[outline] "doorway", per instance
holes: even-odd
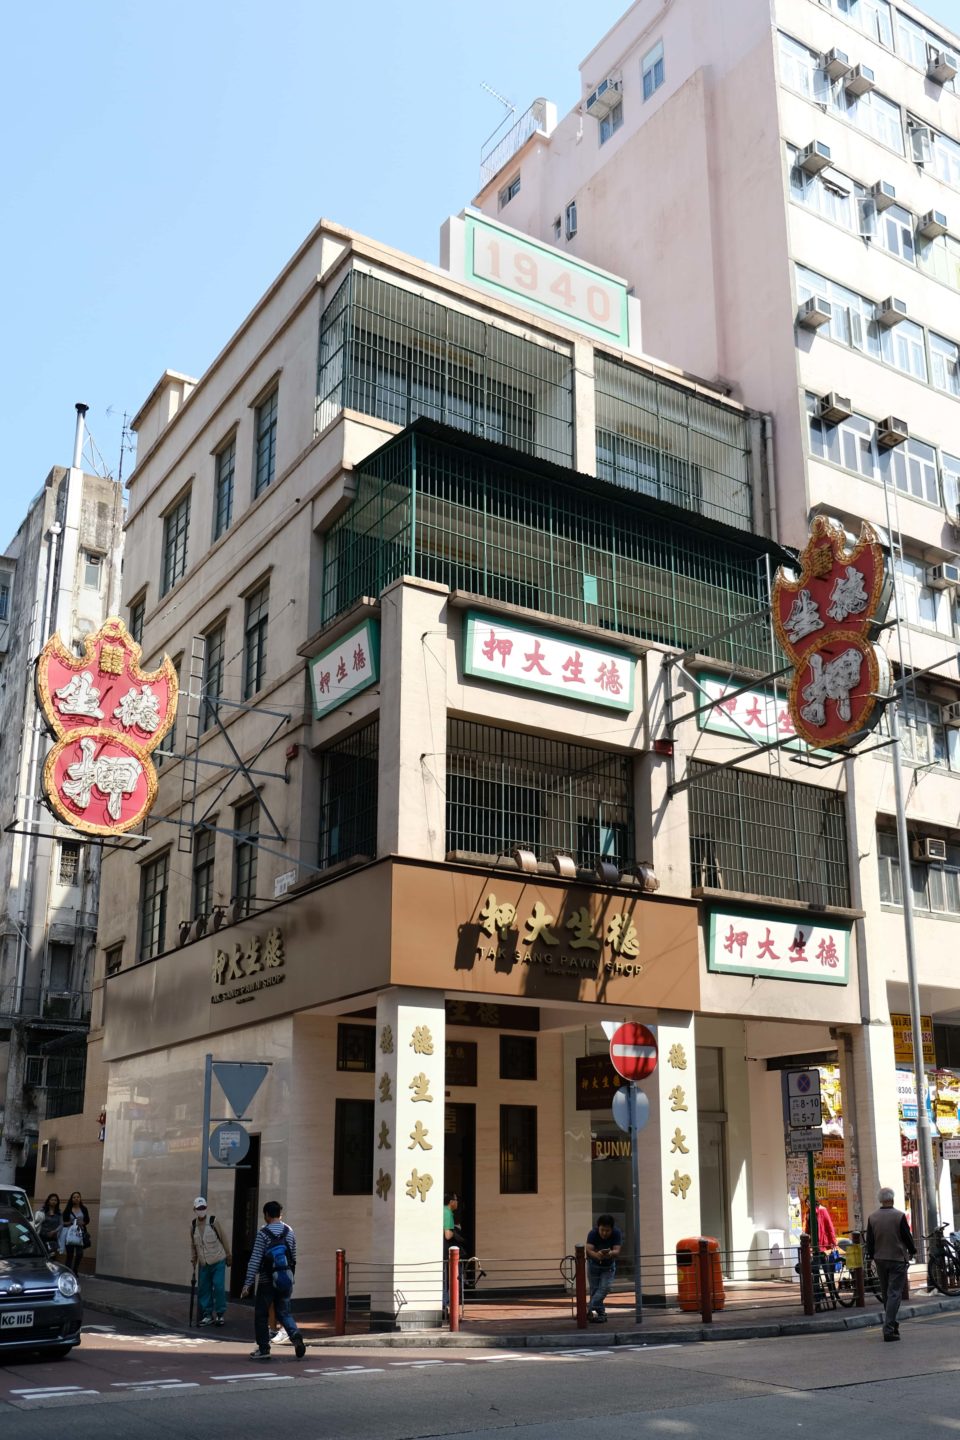
[[[239,1297],[253,1245],[261,1222],[259,1200],[260,1154],[260,1136],[251,1134],[249,1151],[241,1166],[236,1166],[232,1234],[232,1247],[233,1263],[230,1274],[230,1296],[235,1299]]]
[[[464,1236],[468,1256],[476,1253],[475,1205],[476,1201],[476,1105],[461,1103],[447,1103],[445,1110],[444,1193],[455,1192],[459,1197],[457,1223]]]

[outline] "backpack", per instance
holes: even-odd
[[[292,1273],[293,1261],[287,1238],[290,1233],[289,1227],[284,1224],[283,1233],[278,1236],[265,1225],[260,1233],[264,1236],[265,1246],[260,1266],[260,1274],[270,1282],[278,1295],[282,1297],[288,1296],[292,1293],[293,1283]]]

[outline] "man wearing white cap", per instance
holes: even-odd
[[[192,1264],[196,1267],[199,1322],[200,1326],[223,1325],[226,1305],[225,1288],[225,1268],[233,1263],[227,1240],[215,1215],[207,1216],[207,1200],[199,1195],[194,1202],[194,1216],[191,1227],[191,1246]]]

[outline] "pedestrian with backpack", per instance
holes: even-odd
[[[257,1234],[248,1265],[241,1298],[247,1297],[256,1283],[254,1324],[257,1347],[251,1354],[250,1359],[265,1361],[271,1359],[269,1318],[270,1306],[274,1307],[277,1320],[292,1341],[298,1361],[305,1355],[306,1347],[290,1308],[296,1262],[296,1238],[293,1230],[282,1221],[282,1205],[277,1201],[269,1201],[263,1207],[264,1225]]]
[[[226,1305],[225,1282],[225,1267],[232,1265],[232,1258],[225,1234],[215,1215],[207,1216],[207,1203],[205,1197],[199,1196],[194,1200],[194,1216],[191,1226],[191,1256],[197,1275],[198,1321],[200,1326],[223,1325]]]

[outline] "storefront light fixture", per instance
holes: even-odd
[[[538,869],[538,863],[536,855],[533,851],[518,846],[512,851],[512,856],[519,870],[528,874],[536,873]]]
[[[558,876],[562,878],[575,879],[577,874],[577,868],[575,860],[569,853],[561,851],[554,851],[551,858],[552,864]]]
[[[620,883],[622,877],[619,868],[610,861],[601,859],[596,862],[595,872],[599,881],[604,884],[615,885]]]

